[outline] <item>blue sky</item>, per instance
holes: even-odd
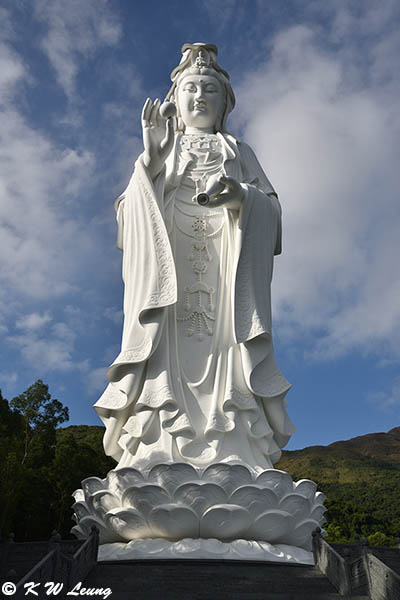
[[[252,145],[281,198],[284,217],[284,253],[276,259],[273,288],[275,348],[280,367],[294,386],[288,396],[290,416],[298,428],[287,448],[294,449],[388,429],[400,425],[400,228],[399,187],[400,129],[399,104],[400,4],[395,0],[334,1],[218,0],[139,2],[124,0],[1,0],[0,7],[0,321],[1,346],[0,387],[9,400],[40,378],[49,384],[51,393],[70,408],[70,424],[101,424],[91,407],[106,385],[105,370],[118,353],[122,324],[121,253],[115,248],[116,232],[113,202],[126,185],[135,159],[141,151],[140,109],[147,96],[163,98],[170,86],[169,75],[179,60],[182,43],[200,41],[218,44],[220,64],[230,73],[238,104],[230,118],[230,131]]]

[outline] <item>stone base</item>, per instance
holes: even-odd
[[[215,539],[201,539],[187,538],[173,542],[159,538],[157,539],[139,539],[126,543],[119,542],[100,545],[98,555],[98,561],[111,561],[151,559],[220,560],[260,561],[303,564],[314,565],[313,553],[298,547],[284,544],[273,545],[267,542],[240,539],[229,542],[225,542]]]

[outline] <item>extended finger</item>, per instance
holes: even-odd
[[[150,98],[147,98],[142,110],[142,114],[141,116],[143,125],[148,126],[150,117],[152,104]]]
[[[174,125],[173,120],[174,119],[170,118],[166,121],[166,134],[164,138],[161,143],[161,149],[163,150],[167,148],[168,146],[172,145],[174,133]]]
[[[156,105],[156,112],[155,117],[157,126],[160,127],[165,127],[165,119],[162,118],[160,112],[161,103],[160,99],[157,99],[155,103]]]
[[[160,100],[158,98],[154,101],[150,116],[150,122],[154,125],[156,125],[158,120],[158,113],[160,104]]]

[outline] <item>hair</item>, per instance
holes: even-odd
[[[180,64],[171,72],[171,79],[173,83],[165,99],[175,102],[177,110],[177,116],[174,123],[176,131],[184,131],[185,126],[181,117],[179,107],[177,100],[177,90],[180,84],[185,77],[190,74],[203,75],[208,75],[217,79],[221,85],[224,96],[223,108],[219,116],[215,125],[216,131],[226,132],[226,123],[229,113],[233,110],[235,103],[235,98],[233,90],[230,84],[228,73],[219,66],[216,57],[218,52],[216,46],[210,44],[197,43],[193,44],[185,44],[182,48],[182,58]]]

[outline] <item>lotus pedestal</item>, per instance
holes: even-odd
[[[99,560],[168,559],[173,558],[257,560],[313,564],[311,548],[312,531],[323,524],[325,508],[323,504],[325,497],[311,480],[293,481],[289,474],[274,468],[257,473],[243,465],[214,464],[202,470],[183,463],[157,465],[145,472],[134,468],[123,468],[110,471],[104,480],[92,476],[82,482],[82,489],[76,490],[74,507],[76,524],[72,530],[77,537],[86,538],[94,524],[100,531]]]

